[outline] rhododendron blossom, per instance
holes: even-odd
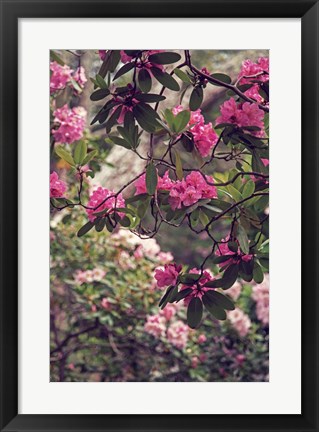
[[[157,281],[157,284],[159,288],[164,287],[172,285],[176,285],[177,279],[182,268],[182,266],[178,266],[175,264],[167,264],[162,268],[157,268],[155,271],[155,276],[154,276]]]
[[[229,311],[227,312],[227,316],[231,324],[237,332],[241,337],[245,337],[248,333],[251,326],[251,321],[248,315],[244,313],[241,309],[237,308],[235,310]]]
[[[121,194],[119,194],[115,198],[115,192],[102,187],[98,187],[95,191],[93,191],[89,198],[86,211],[91,222],[95,220],[97,216],[94,214],[100,212],[104,210],[110,209],[110,212],[108,213],[114,213],[111,209],[117,208],[125,208],[125,202]],[[120,212],[118,213],[121,217],[125,215]]]
[[[56,198],[63,197],[66,191],[67,187],[65,182],[59,179],[58,175],[54,170],[50,175],[50,197],[52,198]]]
[[[213,183],[212,177],[208,176],[203,177],[200,172],[196,171],[192,171],[186,178],[180,181],[178,179],[174,184],[174,186],[170,189],[169,198],[169,202],[173,210],[180,209],[184,205],[185,207],[193,205],[201,199],[213,198],[217,198],[217,191],[216,187],[206,182]]]
[[[149,315],[147,316],[147,320],[144,326],[144,330],[148,333],[157,338],[165,337],[166,331],[166,321],[165,317],[159,314],[155,315]]]
[[[148,59],[150,55],[155,54],[156,54],[164,51],[162,50],[145,50],[141,51],[141,54],[136,63],[137,68],[141,69],[144,68],[149,69],[154,66],[162,70],[164,69],[163,65],[161,65],[154,63],[150,62],[149,59]],[[124,50],[121,50],[120,55],[121,53],[121,62],[125,64],[126,63],[128,63],[132,61],[133,57],[126,54]]]
[[[167,331],[167,337],[169,342],[173,345],[180,349],[184,349],[187,343],[189,332],[189,328],[183,321],[179,320],[174,322],[173,322],[169,327]]]
[[[102,280],[106,273],[107,272],[99,268],[95,268],[92,270],[88,270],[84,271],[80,270],[76,270],[74,274],[73,275],[75,282],[80,285],[84,283],[89,283],[94,281],[98,282]]]
[[[188,124],[188,129],[192,134],[195,145],[197,149],[201,156],[205,157],[209,155],[211,150],[218,140],[218,136],[213,128],[212,123],[206,123],[205,125],[205,120],[202,114],[200,109],[191,112],[190,120]],[[172,111],[174,115],[176,115],[185,109],[180,105],[175,107]]]
[[[259,85],[253,80],[257,80],[261,82],[265,82],[269,81],[269,57],[260,57],[257,62],[258,63],[253,62],[249,59],[243,61],[241,69],[237,79],[240,79],[240,84],[253,84],[250,88],[244,92],[247,96],[254,99],[258,102],[263,102],[263,99],[259,92]]]
[[[66,65],[61,65],[55,61],[54,61],[50,63],[51,76],[50,79],[50,92],[51,94],[59,90],[63,89],[67,86],[71,79],[73,70],[68,66]]]
[[[216,120],[216,124],[226,123],[230,123],[236,125],[240,127],[251,126],[256,126],[260,128],[260,131],[254,131],[251,133],[257,136],[264,136],[264,121],[264,111],[259,108],[257,104],[253,103],[246,102],[242,103],[237,103],[233,97],[223,103],[220,108],[221,115]]]
[[[263,282],[261,284],[257,284],[253,286],[253,290],[252,297],[256,304],[256,314],[258,319],[266,326],[269,322],[269,275],[265,273]]]
[[[51,94],[64,89],[68,86],[72,86],[75,90],[79,90],[74,88],[74,81],[78,84],[81,89],[82,89],[87,81],[86,75],[85,74],[85,70],[82,66],[78,67],[75,71],[66,65],[61,65],[55,61],[50,63],[51,76],[50,79],[50,92]]]
[[[216,253],[217,256],[224,256],[226,255],[230,257],[229,259],[218,264],[221,267],[234,263],[236,263],[241,260],[246,262],[250,262],[253,258],[253,254],[244,254],[240,249],[238,243],[238,249],[235,253],[229,249],[228,243],[229,239],[227,238],[222,240],[222,241],[218,246]]]
[[[193,289],[192,290],[187,296],[184,300],[184,305],[188,305],[192,298],[197,297],[201,299],[206,292],[212,290],[212,288],[206,287],[205,288],[206,283],[214,280],[215,279],[210,270],[206,269],[202,273],[199,279],[198,279],[194,285],[183,285],[181,289],[182,290],[189,288]],[[200,270],[193,268],[188,272],[192,274],[196,274],[200,275]]]
[[[55,139],[56,143],[68,143],[70,144],[82,138],[85,125],[86,121],[86,110],[82,107],[78,106],[71,109],[66,105],[55,110],[53,114],[54,116],[54,123],[59,127],[56,129],[52,129],[52,133]]]

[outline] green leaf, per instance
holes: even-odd
[[[185,150],[190,153],[193,151],[194,147],[194,140],[188,136],[184,134],[183,133],[181,140],[181,142]]]
[[[216,305],[226,310],[234,310],[235,308],[234,304],[230,299],[219,292],[218,292],[214,290],[209,290],[211,291],[207,291],[206,294]]]
[[[222,82],[227,84],[231,84],[231,79],[228,75],[221,73],[213,73],[215,74],[211,74],[211,77],[216,79]],[[222,86],[219,84],[212,83],[212,84],[218,86]]]
[[[99,89],[95,91],[90,95],[90,99],[93,101],[98,101],[107,97],[110,93],[109,89],[105,88],[106,89],[102,88],[104,89]]]
[[[178,302],[183,299],[187,297],[191,292],[192,294],[193,289],[191,288],[187,288],[183,289],[177,293],[175,297],[175,301]]]
[[[138,103],[140,104],[136,104],[133,108],[133,113],[137,121],[141,127],[143,129],[151,133],[155,131],[155,130],[158,126],[157,120],[155,119],[159,119],[159,117],[155,110],[148,105],[142,102]]]
[[[175,68],[177,69],[174,69],[174,72],[178,77],[179,78],[184,82],[187,83],[191,83],[191,80],[187,74],[180,69],[179,68]]]
[[[85,158],[87,154],[87,146],[86,142],[82,141],[81,141],[77,143],[77,144],[74,151],[74,160],[76,164],[81,164]]]
[[[165,87],[173,91],[179,91],[180,89],[179,85],[176,81],[172,76],[156,67],[151,67],[151,71],[154,77]]]
[[[105,128],[106,126],[106,133],[108,134],[112,128],[117,122],[117,120],[122,110],[122,106],[121,105],[117,107],[110,117],[106,123]]]
[[[217,305],[207,294],[206,292],[202,298],[203,303],[205,307],[211,315],[215,318],[219,320],[225,320],[227,316],[225,310]]]
[[[140,89],[144,92],[147,93],[151,90],[152,84],[151,76],[150,75],[147,69],[143,68],[139,70],[138,77],[138,81]]]
[[[157,173],[157,169],[156,168],[152,162],[150,162],[147,167],[146,170],[146,187],[149,194],[150,195],[154,195],[154,194],[156,190],[158,179]]]
[[[236,281],[238,276],[239,266],[238,264],[230,264],[226,269],[221,280],[221,288],[226,289],[228,289],[233,286],[233,285]]]
[[[105,218],[101,218],[97,217],[94,222],[95,226],[95,230],[98,232],[100,232],[104,229],[105,225]]]
[[[122,66],[117,72],[114,77],[113,80],[114,81],[134,68],[134,62],[130,62],[132,63],[127,63]]]
[[[203,312],[203,305],[201,300],[197,297],[193,297],[190,302],[187,309],[187,322],[189,326],[190,327],[194,329],[198,327],[201,321]]]
[[[60,145],[55,148],[55,150],[56,154],[62,159],[64,160],[72,166],[74,166],[76,165],[74,160],[71,154],[67,151],[61,146]]]
[[[89,163],[98,153],[98,151],[96,150],[92,150],[94,151],[89,152],[83,160],[82,163],[82,165],[85,165]]]
[[[238,251],[238,245],[236,241],[229,241],[228,243],[228,247],[230,250],[231,251],[237,253]]]
[[[244,253],[245,254],[249,254],[249,242],[247,234],[245,229],[243,228],[241,224],[239,224],[237,230],[237,238],[241,249]]]
[[[125,140],[117,136],[113,135],[109,135],[108,138],[115,144],[123,147],[127,149],[131,149],[131,145]]]
[[[52,50],[50,52],[51,59],[54,61],[55,61],[62,66],[66,65],[65,64],[63,60]]]
[[[163,52],[159,53],[151,54],[148,58],[149,62],[153,63],[154,64],[159,64],[163,65],[164,64],[171,64],[176,62],[180,60],[181,58],[180,54],[173,52]]]
[[[251,180],[248,180],[245,184],[243,188],[242,193],[243,198],[247,198],[253,194],[255,190],[255,182]]]
[[[101,89],[107,89],[108,87],[108,86],[104,79],[101,75],[97,74],[95,79],[98,85]]]
[[[179,112],[175,117],[173,121],[173,131],[177,133],[179,133],[183,131],[189,122],[190,120],[190,111],[186,110]]]
[[[199,274],[189,273],[185,273],[180,276],[179,279],[181,283],[186,284],[192,285],[201,278]]]
[[[183,168],[179,152],[175,150],[174,151],[175,157],[175,161],[176,173],[178,180],[182,180],[184,176],[183,173]]]
[[[233,185],[229,184],[227,187],[228,192],[230,193],[235,202],[238,202],[242,200],[243,198],[241,194]]]
[[[174,288],[174,286],[169,286],[166,291],[164,295],[161,299],[159,303],[159,307],[161,307],[163,309],[165,307],[169,300],[169,297],[171,293]]]
[[[192,92],[190,97],[189,106],[190,110],[193,111],[197,110],[201,106],[203,99],[203,90],[201,86],[197,86],[199,87],[195,87]]]
[[[81,227],[77,234],[78,237],[81,237],[91,230],[94,226],[94,223],[90,221],[88,221],[85,225]]]
[[[256,262],[254,264],[253,274],[253,278],[256,283],[259,284],[263,282],[264,276],[263,271],[260,265]]]
[[[125,216],[124,217],[119,219],[119,224],[122,226],[128,228],[126,227],[130,227],[131,223],[131,219],[130,221],[129,217]]]
[[[166,99],[165,96],[154,94],[146,93],[142,93],[140,94],[136,94],[134,97],[134,99],[138,99],[137,100],[150,103],[163,101],[164,100]]]

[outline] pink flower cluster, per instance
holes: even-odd
[[[157,54],[158,53],[163,52],[163,50],[144,50],[142,54],[142,57],[136,63],[138,68],[145,68],[149,69],[154,66],[162,70],[164,70],[163,65],[159,65],[155,63],[151,63],[148,59],[149,56],[153,54]],[[121,53],[121,62],[125,64],[129,62],[134,58],[126,54],[124,50],[122,50]]]
[[[202,114],[200,109],[195,111],[191,111],[191,115],[190,120],[188,124],[188,130],[192,133],[195,145],[198,151],[202,157],[206,157],[209,155],[212,148],[218,140],[218,136],[213,128],[212,123],[206,123],[205,125],[205,120]],[[180,112],[184,110],[181,105],[175,107],[172,111],[175,116]]]
[[[242,103],[236,103],[235,98],[231,98],[222,104],[220,108],[221,114],[216,120],[216,124],[227,123],[235,124],[240,127],[249,126],[258,126],[261,130],[253,133],[257,136],[264,136],[264,121],[263,123],[264,115],[264,111],[259,108],[257,104],[253,103],[246,102]]]
[[[163,269],[162,267],[155,269],[155,276],[154,276],[157,282],[158,287],[160,287],[160,288],[172,285],[176,285],[177,279],[182,269],[182,265],[178,265],[174,264],[166,264]]]
[[[167,330],[167,338],[170,343],[180,349],[184,349],[187,343],[189,332],[189,328],[183,321],[179,320],[173,322]]]
[[[54,170],[50,175],[50,197],[52,198],[56,198],[63,197],[65,192],[66,192],[67,187],[65,182],[59,179],[58,175]]]
[[[58,129],[52,129],[52,133],[57,143],[68,143],[70,144],[82,138],[85,125],[87,112],[83,107],[77,106],[79,107],[69,108],[66,104],[64,106],[55,110],[53,114],[54,116],[54,123],[58,125]]]
[[[238,249],[237,252],[234,252],[229,249],[228,244],[228,238],[222,240],[222,243],[219,244],[215,254],[218,256],[222,256],[227,255],[232,256],[235,258],[230,257],[229,260],[223,262],[219,264],[217,264],[221,267],[234,263],[237,263],[239,259],[240,260],[247,262],[252,261],[250,260],[254,258],[252,254],[246,254],[242,253],[238,245]]]
[[[102,211],[106,209],[112,209],[116,206],[118,208],[125,208],[125,202],[121,193],[116,198],[114,195],[114,191],[109,190],[105,188],[99,187],[94,191],[93,191],[89,198],[87,206],[88,207],[86,210],[88,217],[91,222],[95,220],[96,216],[94,214]],[[102,201],[103,203],[95,210],[95,209]],[[119,212],[118,214],[122,217],[124,214]]]
[[[260,284],[254,285],[253,290],[252,298],[256,303],[256,314],[258,319],[266,326],[269,322],[269,275],[265,273],[264,277],[264,281]]]
[[[54,61],[50,63],[51,76],[50,79],[50,92],[51,94],[63,89],[67,86],[72,84],[72,79],[77,82],[82,89],[87,81],[84,68],[82,67],[77,68],[75,71],[66,65],[61,65]]]
[[[176,313],[180,305],[172,304],[168,304],[165,308],[155,315],[148,315],[144,327],[144,331],[158,339],[166,340],[170,343],[176,347],[180,349],[184,349],[187,343],[189,332],[189,327],[180,320],[176,319]]]
[[[182,206],[187,207],[193,205],[201,199],[214,198],[218,197],[216,187],[209,184],[206,182],[213,183],[212,177],[206,175],[206,181],[199,171],[192,171],[185,179],[173,181],[169,178],[168,171],[166,171],[163,177],[158,176],[157,190],[166,190],[170,191],[169,196],[169,203],[173,210],[180,209]],[[133,183],[136,188],[136,195],[146,193],[145,174]]]
[[[208,176],[203,177],[200,172],[196,171],[192,171],[186,178],[180,181],[176,181],[174,185],[170,190],[169,198],[169,202],[173,210],[179,209],[183,206],[187,207],[193,205],[201,199],[216,198],[217,196],[217,191],[216,187],[209,184],[206,182],[213,183],[212,177]]]
[[[83,271],[84,270],[76,270],[73,276],[76,283],[80,285],[84,283],[89,283],[95,281],[101,281],[105,275],[106,273],[105,271],[99,268],[94,268],[96,269]]]
[[[263,102],[263,98],[259,93],[259,87],[258,83],[253,83],[252,80],[257,80],[263,82],[269,81],[269,57],[260,57],[256,63],[248,59],[243,61],[241,69],[238,77],[240,80],[240,84],[248,84],[252,83],[254,85],[244,93],[247,95],[247,96],[254,99],[258,102]]]
[[[237,308],[235,309],[227,312],[227,316],[231,324],[237,332],[241,337],[245,337],[248,333],[251,326],[251,322],[250,319],[247,314],[244,313],[241,309]]]
[[[188,305],[192,298],[197,297],[202,298],[206,291],[212,290],[212,288],[205,287],[205,284],[210,281],[214,281],[214,277],[208,268],[207,270],[204,270],[202,275],[198,281],[193,285],[192,286],[188,285],[183,285],[181,289],[182,290],[189,288],[193,290],[192,291],[184,300],[184,305]],[[194,268],[189,271],[189,273],[194,274],[200,274],[199,270],[195,268]]]

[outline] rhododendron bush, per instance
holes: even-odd
[[[87,51],[51,51],[50,78],[51,141],[50,201],[51,205],[51,381],[268,381],[269,264],[269,61],[266,55],[243,58],[240,65],[226,69],[216,68],[210,58],[217,55],[207,50],[204,61],[197,51],[161,50],[101,50]]]

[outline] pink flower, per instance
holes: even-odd
[[[207,339],[206,335],[202,334],[200,334],[197,340],[198,343],[201,344],[206,342],[207,340]]]
[[[197,297],[201,299],[206,292],[212,289],[213,288],[205,287],[206,283],[214,280],[214,276],[212,274],[209,270],[204,270],[199,280],[198,279],[194,285],[183,285],[181,289],[182,290],[189,288],[193,289],[192,290],[184,300],[184,305],[188,305],[192,298]],[[199,270],[195,268],[194,268],[189,271],[189,273],[194,274],[200,274]]]
[[[237,252],[234,252],[229,249],[228,242],[229,238],[227,238],[222,240],[222,243],[219,244],[215,254],[218,256],[222,256],[226,255],[231,257],[228,260],[218,264],[221,267],[223,267],[230,264],[240,262],[238,261],[242,260],[246,262],[252,261],[250,260],[254,258],[252,254],[246,254],[242,253],[238,246]]]
[[[105,60],[106,54],[106,50],[100,50],[98,51],[100,59],[103,61]]]
[[[63,197],[65,192],[66,192],[67,187],[65,182],[59,179],[58,175],[54,170],[50,175],[50,197],[52,198],[56,198]]]
[[[82,138],[86,120],[86,110],[82,107],[75,107],[71,109],[66,105],[55,110],[53,114],[54,116],[54,123],[58,125],[58,129],[52,129],[52,133],[57,143],[72,143]]]
[[[166,320],[169,321],[175,316],[178,308],[178,305],[176,304],[169,304],[169,303],[165,306],[166,307],[159,312],[159,313],[161,316],[165,317]]]
[[[115,192],[102,187],[98,187],[89,197],[89,201],[87,205],[91,209],[85,209],[91,222],[95,220],[96,216],[93,214],[100,212],[104,210],[109,209],[120,208],[125,208],[125,202],[123,198],[122,194],[120,194],[116,197],[114,196]],[[122,217],[124,214],[119,212],[118,214]],[[112,213],[111,211],[108,213]]]
[[[261,284],[257,284],[253,286],[253,292],[252,297],[256,304],[256,314],[258,319],[266,326],[269,322],[269,275],[265,273],[263,282]]]
[[[50,92],[51,94],[59,90],[63,89],[67,86],[71,79],[72,74],[72,70],[69,66],[65,65],[63,66],[54,61],[50,63],[51,76],[50,79]]]
[[[198,356],[193,356],[191,360],[191,364],[192,368],[197,368],[200,362]]]
[[[82,89],[87,81],[87,79],[85,73],[85,69],[81,66],[75,70],[75,71],[73,75],[74,80],[78,83]]]
[[[203,177],[200,173],[196,171],[192,171],[184,180],[174,182],[174,183],[170,190],[169,199],[169,203],[173,210],[180,209],[183,205],[186,207],[191,205],[199,201],[200,199],[213,198],[217,197],[217,191],[215,186],[211,185],[213,183],[213,179],[208,176]],[[206,183],[208,182],[211,184]]]
[[[142,245],[139,245],[136,250],[135,250],[133,254],[134,256],[137,260],[143,258],[144,256],[143,248]]]
[[[99,268],[95,268],[94,270],[93,268],[93,279],[96,281],[101,281],[104,277],[106,273],[107,272]]]
[[[253,79],[261,82],[265,82],[269,81],[269,57],[260,57],[256,64],[250,60],[245,60],[242,64],[241,70],[238,77],[240,80],[240,84],[253,84],[251,88],[244,92],[247,96],[255,100],[260,103],[264,101],[262,96],[259,93],[259,83],[254,83]]]
[[[244,337],[247,335],[251,326],[251,322],[249,317],[242,310],[238,308],[235,309],[227,312],[228,319],[239,335],[239,336]]]
[[[216,120],[216,124],[225,123],[229,123],[237,125],[238,127],[251,126],[255,126],[259,127],[262,131],[251,132],[257,136],[264,136],[264,121],[263,123],[264,115],[264,111],[259,108],[257,104],[253,103],[246,102],[237,104],[234,98],[231,98],[222,104],[220,108],[221,114]]]
[[[174,262],[174,264],[165,264],[164,268],[159,268],[155,269],[155,276],[154,276],[157,281],[157,284],[159,288],[164,287],[176,284],[178,276],[182,268],[181,266],[177,266]]]
[[[157,190],[169,190],[174,186],[174,182],[170,179],[168,170],[164,173],[163,177],[158,176],[158,179]],[[146,180],[145,182],[146,175],[144,174],[138,178],[134,183],[134,185],[136,189],[135,195],[137,195],[147,193],[146,184]]]
[[[158,314],[156,315],[149,315],[148,314],[146,323],[144,325],[144,331],[148,333],[157,338],[160,338],[165,337],[166,329],[166,318]]]
[[[112,305],[107,298],[103,298],[101,301],[101,307],[106,310],[110,310],[112,307]]]
[[[157,54],[158,53],[163,52],[163,50],[141,50],[141,53],[136,63],[137,68],[142,69],[142,68],[149,69],[154,66],[162,70],[164,70],[164,69],[163,65],[156,64],[149,61],[149,56],[153,54]],[[133,57],[126,54],[124,50],[122,50],[121,53],[121,62],[125,64],[132,61]]]
[[[171,252],[164,252],[160,251],[157,257],[157,258],[160,263],[164,265],[164,264],[168,264],[174,260],[174,258]]]
[[[191,116],[188,125],[188,130],[192,133],[195,145],[197,149],[201,156],[205,157],[209,155],[212,148],[216,143],[218,139],[218,137],[212,126],[212,123],[205,124],[205,120],[202,114],[200,109],[191,112]],[[183,107],[180,105],[175,107],[172,111],[175,116],[180,112],[183,111]]]
[[[167,331],[167,338],[170,343],[180,349],[186,348],[185,347],[187,343],[189,333],[189,329],[187,325],[186,325],[180,320],[173,322],[169,327]]]

